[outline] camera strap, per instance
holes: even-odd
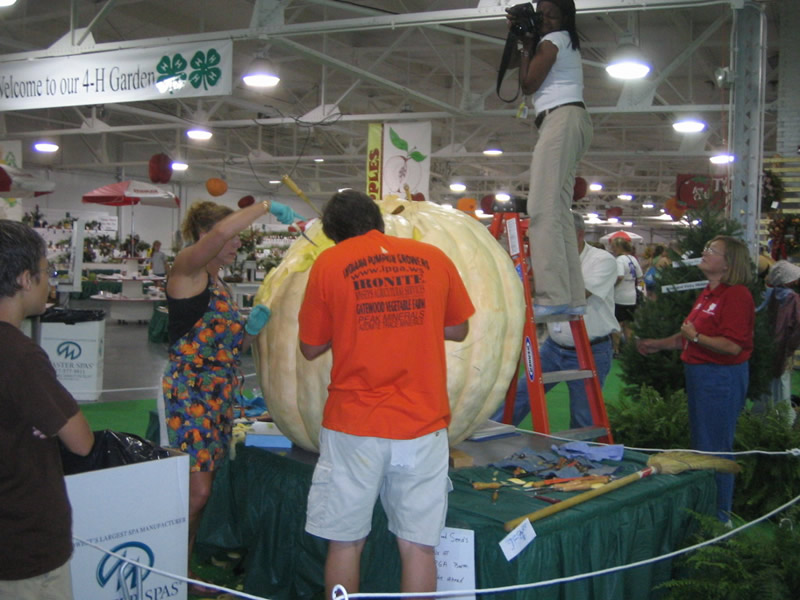
[[[521,86],[518,85],[517,91],[514,97],[510,99],[503,98],[500,92],[501,85],[512,56],[514,52],[518,52],[517,47],[518,40],[516,36],[510,33],[507,37],[499,68],[496,86],[496,92],[499,98],[505,102],[513,102],[520,96]]]

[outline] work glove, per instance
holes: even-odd
[[[270,309],[264,305],[255,305],[252,309],[245,326],[246,333],[253,336],[257,335],[268,322],[271,315]]]
[[[276,201],[270,201],[270,213],[276,216],[281,223],[287,225],[292,223],[297,220],[302,220],[305,218],[299,215],[286,205]]]

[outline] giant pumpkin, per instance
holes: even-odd
[[[378,202],[384,217],[386,234],[420,240],[442,248],[455,264],[477,309],[470,321],[470,332],[464,342],[446,342],[448,391],[452,415],[448,434],[452,445],[468,436],[492,414],[502,402],[512,377],[516,374],[521,345],[524,308],[522,285],[508,254],[478,221],[461,212],[429,202],[412,202],[392,197]],[[292,245],[279,266],[272,270],[257,293],[255,302],[269,306],[273,312],[270,322],[254,344],[260,381],[271,414],[282,432],[303,448],[316,451],[332,361],[330,350],[309,362],[299,352],[297,319],[311,265],[320,253],[334,244],[323,234],[320,220],[316,220],[307,227],[305,233],[317,246],[300,237]]]

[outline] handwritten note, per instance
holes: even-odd
[[[499,542],[501,549],[509,562],[518,555],[536,536],[536,534],[529,520],[525,519],[513,530]]]
[[[475,590],[475,574],[474,531],[466,529],[444,527],[440,537],[440,542],[435,550],[435,556],[437,567],[437,591],[470,590]],[[475,595],[470,592],[464,595],[449,597],[461,600],[475,600]]]

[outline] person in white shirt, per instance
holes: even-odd
[[[617,278],[615,288],[615,315],[621,326],[625,341],[629,342],[633,339],[632,326],[637,303],[637,287],[639,280],[643,278],[643,273],[640,265],[633,253],[632,242],[620,237],[611,239],[611,251],[616,256],[617,272]],[[621,340],[619,334],[614,336],[614,353],[619,354]]]
[[[619,331],[620,327],[614,315],[614,290],[617,274],[616,261],[610,253],[585,243],[585,226],[582,217],[576,213],[572,213],[574,227],[584,283],[587,307],[584,320],[601,387],[611,369],[612,357],[611,334]],[[579,369],[577,356],[569,322],[548,322],[547,326],[549,335],[540,348],[541,369],[543,373],[566,370]],[[584,380],[567,381],[570,399],[570,428],[587,427],[593,425]],[[525,374],[519,377],[512,424],[518,425],[531,410]],[[502,407],[492,419],[501,421],[503,411]],[[545,391],[552,389],[557,383],[545,384]]]
[[[531,163],[527,211],[530,217],[529,233],[531,266],[535,275],[534,314],[539,318],[554,314],[583,314],[586,304],[579,260],[570,210],[577,167],[592,141],[593,127],[583,100],[583,79],[579,37],[576,28],[574,0],[539,0],[535,11],[541,16],[540,39],[537,44],[534,36],[523,37],[519,68],[522,93],[532,96],[536,113],[535,124],[539,133]]]

